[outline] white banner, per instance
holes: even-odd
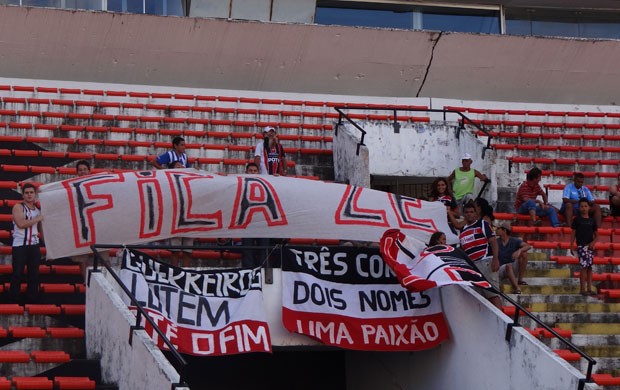
[[[124,250],[120,274],[121,279],[160,329],[180,352],[200,356],[214,356],[256,352],[271,352],[270,335],[264,310],[260,268],[250,269],[231,269],[200,271],[187,270],[166,264],[138,251]],[[144,319],[142,324],[160,348],[167,348],[163,342]],[[127,296],[123,294],[127,304],[131,304]]]
[[[415,293],[402,288],[388,265],[384,263],[377,248],[304,248],[286,247],[282,266],[282,314],[284,326],[288,331],[306,335],[325,344],[353,350],[382,351],[412,351],[432,348],[449,338],[449,332],[443,313],[438,289]]]
[[[44,217],[43,226],[47,255],[51,259],[88,253],[92,244],[139,244],[172,237],[223,237],[308,238],[353,240],[378,242],[388,228],[397,228],[414,239],[426,242],[434,231],[444,231],[450,243],[457,243],[457,238],[448,227],[445,206],[440,202],[429,202],[375,190],[341,184],[278,176],[238,175],[223,176],[193,169],[140,171],[91,175],[43,185],[40,191],[41,208]]]

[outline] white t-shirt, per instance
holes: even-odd
[[[264,147],[264,142],[262,141],[256,145],[255,150],[254,156],[260,158],[259,169],[259,174],[263,175],[267,175],[268,174],[268,170],[263,157]]]
[[[35,224],[27,228],[22,229],[17,226],[13,220],[13,242],[12,246],[17,247],[31,245],[35,245],[39,244],[39,239],[38,224]],[[31,220],[35,218],[41,214],[39,208],[31,209],[22,203],[22,206],[24,210],[24,218],[27,220]]]

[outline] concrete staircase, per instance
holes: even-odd
[[[43,263],[40,268],[42,291],[40,301],[34,304],[24,302],[18,303],[7,303],[6,291],[12,269],[9,255],[0,262],[0,288],[5,291],[0,295],[0,364],[0,389],[92,389],[107,390],[118,389],[114,386],[102,383],[99,360],[86,359],[86,349],[84,335],[85,310],[84,303],[84,287],[79,265],[74,265],[69,259]]]
[[[551,260],[549,251],[530,252],[527,272],[524,279],[529,285],[521,287],[522,295],[511,295],[515,300],[535,314],[547,325],[554,328],[586,353],[598,361],[593,368],[595,382],[607,390],[620,390],[620,303],[607,300],[601,295],[584,297],[579,294],[579,281],[572,273],[579,270],[577,265],[561,265]],[[521,324],[526,327],[546,345],[553,350],[557,351],[576,368],[586,374],[589,362],[568,350],[567,346],[558,339],[544,334],[533,320],[522,316]],[[603,265],[595,265],[592,272],[618,272],[617,266]],[[510,291],[510,284],[504,284],[504,291]],[[593,282],[594,286],[601,287],[598,282]],[[615,385],[604,385],[610,383]]]

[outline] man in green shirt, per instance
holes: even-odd
[[[474,192],[475,177],[482,181],[486,182],[490,181],[487,176],[474,169],[471,168],[472,161],[472,157],[469,153],[465,153],[462,157],[462,166],[454,170],[450,175],[448,179],[452,185],[453,193],[458,205],[461,206],[474,199],[473,191]]]

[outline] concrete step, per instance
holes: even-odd
[[[79,358],[85,354],[85,344],[83,339],[61,339],[46,338],[42,339],[21,339],[0,347],[0,350],[13,351],[24,351],[27,353],[34,351],[63,351],[70,355],[72,359]],[[9,377],[18,376],[35,376],[52,369],[63,363],[37,363],[32,359],[26,363],[4,363],[0,365],[0,376],[5,376]]]
[[[532,263],[530,262],[526,271],[524,279],[528,280],[532,278],[544,277],[545,278],[571,278],[572,274],[572,270],[568,268],[556,268],[551,265],[546,269],[538,268],[539,264],[536,264],[537,268],[531,267]],[[535,262],[538,263],[544,263],[542,262]]]
[[[567,312],[542,312],[538,313],[535,313],[539,319],[549,326],[555,326],[556,323],[592,323],[599,324],[608,323],[610,324],[618,321],[618,313],[601,313]]]
[[[596,335],[574,334],[569,339],[573,344],[585,351],[585,348],[604,347],[612,347],[620,348],[620,335]],[[556,338],[547,338],[540,340],[552,349],[563,349],[567,347]]]
[[[620,366],[620,358],[616,357],[592,357],[596,360],[596,364],[593,367],[593,373],[612,373],[617,371]],[[588,364],[587,360],[582,358],[578,361],[572,362],[569,363],[578,370],[583,373],[587,373]],[[609,387],[605,387],[601,389],[608,390]]]
[[[592,322],[584,323],[576,323],[558,322],[555,326],[563,329],[570,330],[574,333],[583,334],[613,335],[620,335],[620,323],[590,323]],[[617,322],[617,316],[616,319]]]
[[[616,303],[583,302],[576,302],[574,303],[533,303],[530,308],[532,312],[554,312],[577,313],[620,313],[620,304]]]
[[[575,289],[569,293],[546,295],[537,293],[533,294],[524,292],[524,294],[518,295],[511,294],[510,296],[520,304],[526,307],[531,307],[534,303],[555,304],[582,304],[603,303],[600,299],[595,296],[587,296],[585,297],[580,295],[578,287],[575,287]]]
[[[525,293],[524,289],[536,287],[542,287],[549,286],[547,287],[562,286],[570,286],[574,285],[578,288],[579,282],[578,278],[564,277],[537,277],[531,278],[525,277],[524,280],[529,284],[524,286],[520,286]]]
[[[579,265],[557,264],[556,262],[547,260],[542,260],[538,261],[528,261],[525,277],[570,277],[572,273],[580,270]],[[593,265],[593,272],[620,272],[620,266],[616,266],[608,264]],[[538,272],[540,271],[548,271],[550,270],[558,270],[561,276],[546,275],[543,273]],[[564,274],[565,270],[569,270],[569,274]]]
[[[536,278],[539,279],[548,279],[544,282],[537,280],[525,280],[530,284],[526,286],[519,286],[523,294],[541,294],[545,295],[568,294],[572,294],[579,295],[580,289],[578,280],[566,279],[542,278]],[[513,287],[509,284],[503,284],[503,291],[510,293]]]

